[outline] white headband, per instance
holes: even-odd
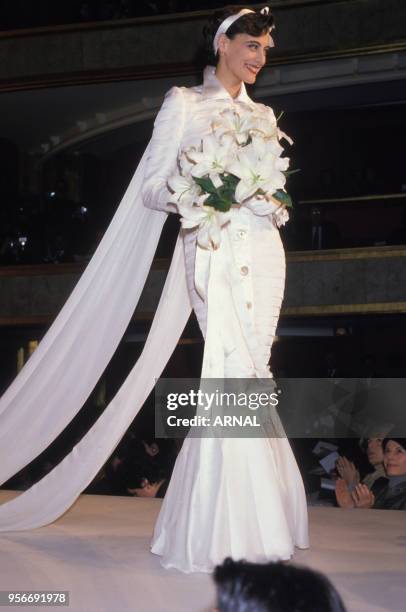
[[[219,43],[219,39],[222,34],[226,33],[230,26],[238,19],[242,16],[249,13],[255,13],[255,11],[248,9],[242,9],[236,14],[230,16],[223,21],[220,25],[214,37],[213,43],[214,53],[217,54]],[[264,15],[268,15],[270,11],[269,7],[265,7],[259,12]],[[271,35],[270,38],[270,46],[274,47],[274,44]],[[272,26],[269,31],[269,34],[274,27]]]

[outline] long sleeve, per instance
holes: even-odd
[[[185,118],[185,105],[184,94],[181,88],[174,87],[166,94],[164,102],[155,120],[153,133],[149,146],[149,152],[146,162],[145,180],[142,190],[143,203],[148,208],[176,213],[176,206],[168,203],[170,192],[167,186],[167,181],[176,169],[177,158],[184,128]]]

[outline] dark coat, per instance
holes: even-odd
[[[385,478],[380,478],[373,484],[372,491],[375,496],[375,500],[373,508],[376,509],[406,510],[406,480],[393,487],[389,487],[389,481]]]

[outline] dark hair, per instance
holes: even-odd
[[[383,428],[382,433],[377,430],[367,437],[364,437],[359,440],[359,445],[362,451],[362,452],[367,453],[369,441],[374,438],[378,439],[382,439],[382,445],[383,443],[385,433]]]
[[[388,436],[383,440],[382,444],[384,452],[389,441],[393,441],[397,443],[403,447],[406,452],[406,438]]]
[[[323,575],[310,569],[297,567],[279,562],[275,563],[258,564],[241,561],[237,562],[228,557],[221,565],[217,566],[214,571],[214,579],[217,589],[217,606],[220,612],[345,612],[345,607],[337,591],[328,579]]]
[[[228,38],[232,39],[238,34],[242,33],[257,37],[267,33],[274,23],[274,18],[272,14],[262,14],[258,11],[249,13],[243,15],[239,18],[227,29],[226,34]],[[229,17],[236,14],[245,7],[234,5],[229,5],[220,10],[215,11],[210,18],[208,23],[203,32],[205,38],[208,61],[209,65],[216,65],[218,60],[218,54],[215,55],[213,47],[213,41],[216,33],[219,27],[224,20]]]

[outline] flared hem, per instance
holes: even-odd
[[[185,574],[200,573],[211,574],[217,565],[221,564],[221,561],[214,563],[209,566],[199,566],[193,565],[187,568],[183,565],[168,561],[164,561],[161,557],[160,564],[165,570],[173,569]],[[281,562],[291,561],[295,554],[296,550],[306,550],[310,548],[310,545],[302,546],[295,545],[295,547],[292,553],[288,555],[271,555],[268,557],[261,557],[261,559],[255,560],[241,558],[239,559],[234,559],[237,561],[242,560],[254,563]],[[161,553],[154,551],[151,546],[150,552],[157,556],[162,557]]]

